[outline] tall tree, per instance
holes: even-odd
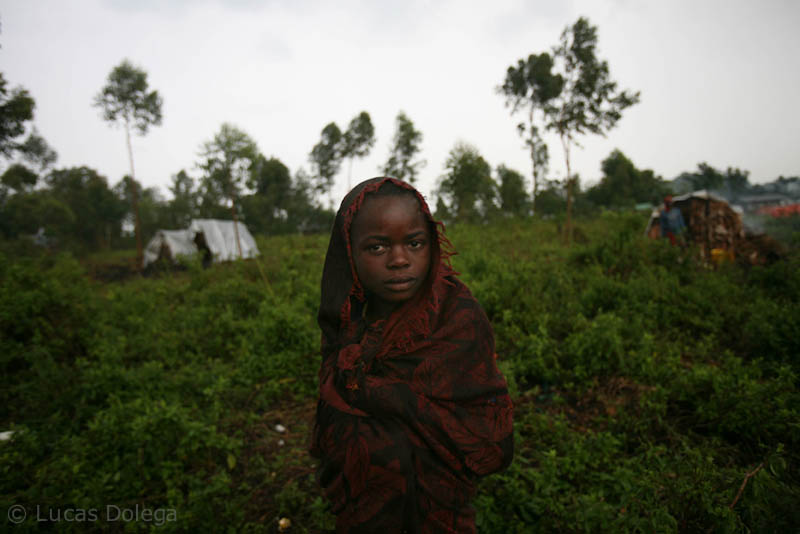
[[[256,162],[248,184],[253,194],[242,198],[242,207],[250,229],[263,234],[272,234],[285,233],[289,206],[292,200],[292,183],[289,169],[278,159],[273,157],[266,159],[263,155],[259,155]]]
[[[619,150],[615,149],[601,164],[603,176],[598,184],[588,189],[586,195],[589,201],[596,205],[610,207],[633,207],[636,203],[645,202],[658,202],[668,191],[668,185],[650,169],[641,170],[636,168],[632,161]]]
[[[11,164],[5,173],[10,173],[3,183],[9,182],[29,183],[32,187],[38,180],[39,174],[29,169],[29,164],[34,165],[39,173],[43,172],[55,162],[57,155],[54,151],[39,134],[34,126],[26,138],[22,138],[34,116],[35,102],[26,89],[19,87],[9,91],[5,77],[0,72],[0,156]],[[26,164],[21,163],[20,159],[24,160]]]
[[[291,177],[290,172],[287,166],[277,158],[273,157],[267,159],[263,155],[259,154],[247,185],[253,190],[255,194],[261,195],[271,198],[272,204],[277,207],[281,206],[287,199],[291,188]]]
[[[529,214],[531,203],[525,188],[524,178],[520,173],[501,164],[497,169],[497,176],[499,183],[498,190],[501,209],[507,215],[521,217]]]
[[[343,134],[335,122],[331,122],[322,129],[320,141],[313,148],[309,156],[315,180],[314,188],[316,192],[322,194],[331,193],[334,182],[334,177],[340,170],[342,158],[342,151],[341,153]],[[331,197],[331,204],[334,202]]]
[[[45,180],[53,196],[67,206],[73,215],[72,222],[69,226],[59,229],[62,236],[66,239],[75,241],[88,248],[110,248],[111,235],[117,235],[126,212],[126,205],[108,186],[107,179],[92,169],[85,167],[72,168],[55,170],[46,176]]]
[[[287,208],[287,229],[294,232],[329,232],[332,227],[335,216],[335,211],[321,207],[315,198],[311,177],[307,174],[303,168],[299,168],[295,173],[290,199]]]
[[[380,170],[385,175],[397,178],[413,184],[420,169],[427,163],[423,160],[411,162],[421,150],[420,146],[423,137],[421,132],[415,129],[413,122],[402,111],[397,114],[395,125],[395,132],[389,158],[386,163]]]
[[[725,181],[727,192],[729,198],[735,198],[747,192],[750,188],[749,177],[749,171],[736,168],[728,167],[725,174]]]
[[[26,89],[18,87],[9,92],[5,78],[0,72],[0,155],[9,159],[14,153],[21,150],[22,143],[17,139],[24,134],[26,129],[26,123],[33,119],[35,102]]]
[[[24,159],[29,163],[37,167],[39,172],[42,173],[50,167],[57,159],[57,153],[49,145],[34,127],[29,135],[20,147]]]
[[[114,124],[122,124],[125,130],[132,183],[136,184],[133,154],[131,143],[131,128],[141,135],[145,135],[150,127],[160,125],[162,118],[162,100],[157,91],[149,91],[146,71],[135,66],[126,59],[112,70],[108,76],[106,84],[95,97],[93,105],[102,110],[104,120]],[[134,187],[132,201],[135,220],[135,229],[137,249],[137,268],[141,269],[143,255],[138,204],[138,191]]]
[[[472,223],[485,222],[495,211],[496,184],[491,176],[491,168],[475,147],[465,143],[457,143],[449,153],[445,166],[448,172],[441,180],[438,191],[439,196],[444,199],[446,209],[441,211],[449,214],[455,221]]]
[[[241,246],[238,230],[238,221],[236,205],[237,199],[241,192],[242,187],[249,178],[259,155],[257,145],[248,134],[229,123],[224,123],[212,140],[203,143],[200,154],[202,159],[198,166],[205,172],[202,180],[204,189],[207,194],[227,199],[230,204],[239,256],[242,256]]]
[[[64,203],[49,192],[34,190],[39,180],[39,174],[45,171],[56,159],[56,154],[34,128],[24,137],[34,117],[35,102],[26,89],[18,87],[10,91],[4,76],[0,72],[0,158],[2,162],[0,180],[0,233],[11,238],[23,233],[31,234],[43,227],[51,237],[74,222],[74,215]],[[37,171],[32,170],[31,163]]]
[[[517,65],[508,67],[505,80],[497,90],[506,97],[506,105],[511,108],[511,115],[523,110],[527,112],[526,121],[518,123],[517,127],[530,153],[532,165],[532,196],[534,203],[539,190],[540,180],[546,177],[549,158],[548,147],[541,136],[551,101],[559,95],[563,88],[563,78],[553,73],[553,59],[547,52],[540,54],[530,54],[526,60],[522,59],[518,60]]]
[[[0,177],[0,183],[4,186],[9,188],[17,193],[30,191],[36,184],[38,180],[38,175],[22,164],[17,163],[10,166]]]
[[[370,116],[366,111],[362,111],[359,115],[352,119],[342,138],[341,157],[349,159],[347,190],[351,190],[351,175],[353,158],[357,157],[362,158],[368,155],[375,142],[375,130],[371,120]]]
[[[57,238],[62,241],[67,240],[72,240],[76,217],[72,210],[63,199],[59,198],[46,188],[30,191],[19,191],[0,202],[0,233],[9,238],[13,238],[23,234],[35,234],[39,229],[43,229],[47,238]]]
[[[169,225],[174,228],[183,228],[189,225],[197,210],[198,199],[194,180],[185,170],[181,170],[177,174],[172,176],[172,182],[169,188],[172,198],[169,202],[168,206],[169,214]]]
[[[639,92],[618,91],[616,82],[611,79],[607,61],[598,59],[596,52],[597,42],[597,27],[590,24],[587,18],[581,17],[571,26],[566,27],[561,35],[559,45],[552,50],[557,64],[559,74],[563,79],[563,88],[548,109],[549,120],[547,128],[559,134],[564,154],[567,174],[566,178],[567,200],[565,229],[567,241],[571,241],[572,225],[572,208],[576,178],[571,174],[570,153],[573,145],[579,146],[575,137],[588,133],[603,135],[617,124],[625,109],[639,102]]]
[[[717,169],[704,162],[698,164],[698,170],[690,175],[690,180],[694,189],[697,190],[701,189],[710,190],[715,190],[719,189],[724,185],[725,179],[724,175]]]

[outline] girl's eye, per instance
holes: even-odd
[[[423,247],[424,246],[424,242],[419,240],[414,240],[409,243],[410,247],[413,249],[418,249]]]
[[[367,250],[372,253],[377,254],[382,252],[384,248],[384,245],[380,244],[373,244],[367,246]]]

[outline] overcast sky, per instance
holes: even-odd
[[[748,170],[754,183],[800,174],[800,31],[800,2],[793,0],[662,1],[612,0],[577,1],[499,0],[484,1],[364,0],[313,1],[199,0],[1,0],[0,69],[12,86],[25,86],[37,102],[35,126],[59,154],[58,167],[89,165],[115,183],[129,170],[123,130],[109,126],[91,105],[111,69],[126,58],[148,72],[149,84],[163,96],[163,124],[133,141],[136,176],[146,186],[158,186],[166,196],[171,177],[183,168],[196,177],[199,147],[229,121],[249,134],[265,155],[280,158],[294,174],[300,166],[309,170],[308,156],[324,125],[334,120],[342,129],[363,109],[371,114],[378,140],[368,157],[353,164],[353,183],[374,176],[387,159],[397,111],[404,110],[423,134],[422,157],[427,161],[417,186],[430,196],[443,173],[448,151],[460,140],[474,145],[493,168],[502,163],[530,176],[530,161],[503,100],[496,92],[508,66],[529,54],[550,50],[565,27],[584,15],[598,28],[600,57],[609,61],[612,78],[623,88],[641,91],[641,103],[629,109],[608,137],[582,137],[583,148],[575,150],[572,165],[586,185],[599,180],[601,160],[618,147],[640,168],[650,168],[668,180],[705,162],[722,169],[732,166]],[[549,138],[552,178],[564,178],[563,152],[556,138]],[[346,189],[347,165],[338,176],[335,197],[341,198]]]

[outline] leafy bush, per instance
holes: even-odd
[[[800,501],[800,362],[800,268],[797,255],[768,267],[708,269],[687,252],[642,237],[642,216],[607,213],[577,225],[582,241],[569,248],[562,245],[554,222],[513,220],[490,226],[454,228],[450,236],[459,253],[452,261],[493,322],[500,364],[515,400],[516,457],[509,470],[481,481],[475,504],[480,532],[788,532],[800,529],[796,503]],[[314,480],[314,462],[305,449],[316,396],[319,334],[315,320],[327,236],[286,236],[257,239],[263,258],[202,269],[198,262],[148,277],[110,283],[92,282],[83,267],[70,256],[0,259],[0,364],[8,381],[2,391],[2,429],[15,431],[11,440],[0,443],[0,499],[7,506],[94,507],[112,504],[176,510],[176,519],[158,526],[144,522],[59,524],[59,530],[121,530],[274,532],[281,516],[293,520],[292,532],[315,532],[333,528],[332,518]]]

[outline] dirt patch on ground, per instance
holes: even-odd
[[[293,497],[306,501],[309,496],[313,498],[321,494],[313,476],[316,469],[316,459],[309,454],[309,439],[316,407],[316,399],[282,403],[262,414],[257,421],[249,423],[243,428],[244,446],[238,461],[242,467],[235,472],[234,484],[238,486],[245,484],[251,488],[251,495],[245,511],[245,519],[263,524],[276,523],[280,517],[289,514]]]
[[[114,262],[101,262],[87,261],[83,264],[90,278],[96,281],[106,283],[123,281],[141,275],[136,266],[136,258],[115,260]]]
[[[642,395],[646,392],[654,390],[654,387],[637,383],[625,377],[612,377],[601,381],[581,394],[556,388],[544,390],[536,388],[521,397],[517,403],[520,407],[528,404],[527,409],[538,409],[550,415],[563,415],[576,430],[583,432],[605,428],[607,419],[615,416],[620,410],[637,410]]]

